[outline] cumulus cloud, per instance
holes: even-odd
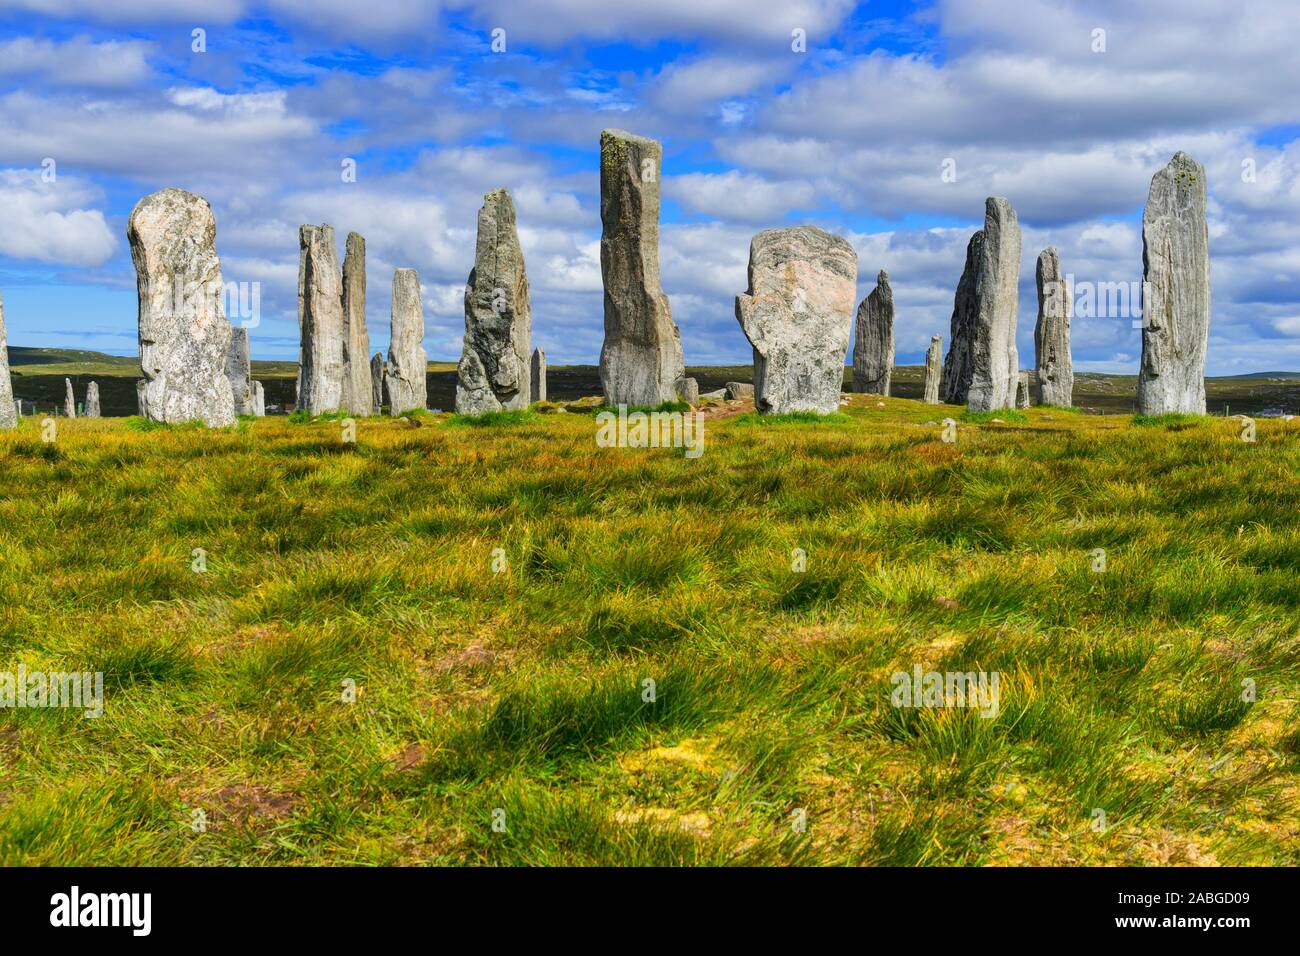
[[[54,181],[44,181],[41,170],[0,169],[0,209],[4,209],[4,224],[0,231],[0,254],[45,263],[64,263],[82,266],[99,266],[113,254],[116,244],[102,211],[85,207],[101,198],[96,188],[80,180],[56,175]]]

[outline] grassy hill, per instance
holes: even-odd
[[[826,422],[754,421],[743,404],[710,406],[704,454],[597,447],[588,413],[517,416],[473,426],[451,416],[359,422],[356,445],[341,443],[339,423],[262,419],[219,433],[108,420],[60,422],[56,443],[43,444],[35,420],[0,440],[0,669],[101,671],[106,684],[103,717],[51,709],[0,709],[0,863],[9,864],[1138,864],[1300,864],[1300,524],[1300,422],[1260,421],[1256,443],[1241,442],[1238,422],[1212,418],[1147,421],[1038,408],[1003,424],[961,419],[955,445],[942,442],[936,420],[963,410],[861,396]],[[895,707],[895,675],[922,671],[998,674],[999,705],[986,717],[970,707]]]

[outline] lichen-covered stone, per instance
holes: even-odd
[[[853,388],[855,392],[889,395],[895,358],[894,328],[895,308],[888,273],[882,269],[878,275],[877,285],[859,306],[856,318],[856,332],[853,356]]]
[[[301,363],[296,407],[315,415],[340,411],[343,399],[343,317],[342,280],[337,255],[334,229],[329,225],[302,225],[300,230],[299,314],[301,338]]]
[[[253,397],[251,377],[251,353],[248,328],[237,327],[232,329],[232,335],[227,364],[227,376],[230,382],[236,415],[252,415]]]
[[[927,404],[939,404],[942,373],[942,352],[940,335],[933,335],[926,355],[923,392],[923,401]]]
[[[367,416],[375,413],[369,353],[370,346],[366,318],[366,259],[364,238],[355,231],[347,235],[342,277],[342,342],[343,356],[341,408],[356,416]]]
[[[724,386],[725,398],[728,400],[752,400],[755,396],[755,386],[751,383],[727,382]]]
[[[547,362],[544,350],[538,348],[533,351],[531,359],[530,378],[530,396],[531,402],[538,402],[547,401]]]
[[[1036,276],[1038,311],[1035,329],[1035,368],[1037,380],[1036,391],[1039,403],[1065,407],[1072,406],[1073,377],[1070,338],[1071,296],[1067,281],[1061,273],[1058,251],[1053,246],[1041,252],[1037,259]]]
[[[427,355],[424,348],[425,323],[418,273],[413,268],[395,269],[393,282],[390,345],[385,385],[390,404],[390,415],[397,416],[413,410],[424,410],[427,406]]]
[[[677,395],[680,400],[689,404],[693,407],[699,404],[700,396],[698,382],[696,378],[692,377],[684,377],[678,381],[676,388]]]

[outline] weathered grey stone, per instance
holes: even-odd
[[[538,348],[533,351],[531,359],[530,378],[530,396],[531,402],[547,401],[547,362],[544,350]]]
[[[234,327],[232,333],[226,371],[231,387],[235,411],[237,415],[252,415],[253,395],[251,376],[251,354],[248,328]]]
[[[689,404],[693,407],[698,405],[700,397],[698,382],[694,377],[684,377],[676,383],[676,392],[679,399]]]
[[[169,188],[144,197],[129,216],[127,235],[137,276],[141,365],[145,380],[143,413],[148,419],[176,423],[199,420],[214,428],[235,423],[233,395],[225,372],[232,329],[224,313],[222,275],[215,242],[216,226],[209,202],[184,190]]]
[[[478,216],[475,262],[468,279],[464,299],[465,329],[462,359],[458,367],[456,412],[471,415],[527,408],[530,400],[531,311],[525,265],[517,234],[515,210],[508,190],[498,189],[486,194]]]
[[[91,381],[87,387],[87,394],[84,411],[87,418],[100,418],[102,415],[99,387],[97,382]]]
[[[727,396],[727,390],[724,388],[702,393],[698,396],[702,399],[725,399]]]
[[[895,310],[892,291],[887,271],[881,270],[878,275],[877,285],[859,306],[856,317],[856,335],[853,356],[853,391],[889,395],[895,358],[894,327]]]
[[[253,381],[252,386],[252,414],[257,417],[264,417],[266,413],[265,406],[265,390],[263,384],[259,381]]]
[[[606,405],[654,406],[675,400],[675,384],[685,373],[680,334],[661,286],[658,249],[662,148],[660,142],[611,129],[601,132],[601,262],[604,291],[604,339],[600,361],[600,373]]]
[[[1143,261],[1144,265],[1142,355],[1137,390],[1138,411],[1146,416],[1175,412],[1204,414],[1206,410],[1204,371],[1210,316],[1211,291],[1206,208],[1207,185],[1203,166],[1180,151],[1153,177],[1143,217]]]
[[[302,225],[300,229],[299,315],[301,339],[301,361],[299,373],[299,391],[296,407],[313,415],[340,411],[343,399],[343,335],[344,327],[341,271],[338,264],[334,230],[330,225]]]
[[[142,417],[147,417],[147,380],[140,378],[137,382],[137,401],[138,415]]]
[[[0,429],[12,429],[17,427],[20,412],[15,403],[8,359],[7,338],[3,309],[3,302],[0,298]]]
[[[77,418],[77,406],[73,386],[69,378],[65,378],[65,390],[64,413],[67,418]]]
[[[933,335],[927,351],[925,366],[923,400],[927,404],[940,404],[940,388],[942,372],[942,362],[941,335]]]
[[[1038,300],[1038,311],[1035,329],[1036,376],[1037,380],[1036,392],[1039,404],[1072,407],[1073,376],[1070,340],[1071,296],[1067,281],[1061,274],[1058,250],[1050,246],[1039,254],[1036,267],[1036,281]]]
[[[749,290],[736,298],[736,316],[753,348],[755,403],[760,414],[779,414],[806,411],[828,414],[839,410],[856,288],[856,254],[849,242],[813,226],[761,231],[751,242],[748,271]]]
[[[1014,403],[1019,364],[1016,342],[1016,326],[1021,240],[1016,212],[1005,198],[991,197],[986,200],[985,228],[975,233],[968,244],[965,266],[956,293],[951,324],[951,341],[943,372],[945,402],[966,405],[974,412],[1010,407]]]
[[[376,352],[370,362],[373,410],[375,414],[381,414],[385,401],[385,377],[387,373],[387,364],[382,353]]]
[[[342,277],[342,313],[343,321],[342,338],[343,360],[341,408],[356,416],[367,416],[375,413],[369,354],[369,338],[366,320],[366,285],[365,240],[359,233],[351,232],[347,235]]]
[[[1017,385],[1015,395],[1015,406],[1018,410],[1030,407],[1030,391],[1029,374],[1025,371],[1020,371],[1017,377]]]
[[[726,400],[752,400],[755,396],[755,387],[752,383],[727,382],[724,387]]]
[[[427,357],[424,347],[425,324],[419,279],[416,270],[407,268],[395,270],[393,283],[390,344],[387,373],[385,380],[391,415],[399,416],[406,412],[427,408]]]

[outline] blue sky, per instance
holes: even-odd
[[[431,357],[457,359],[477,209],[485,192],[503,185],[513,191],[533,295],[534,339],[555,362],[596,362],[601,340],[597,142],[601,128],[620,127],[664,141],[663,280],[691,364],[748,362],[749,348],[734,317],[734,296],[744,289],[749,238],[760,229],[809,222],[846,235],[858,251],[860,296],[884,267],[895,286],[899,362],[920,362],[931,333],[945,335],[968,236],[981,224],[985,195],[1006,195],[1024,227],[1019,337],[1023,365],[1032,365],[1036,253],[1054,244],[1078,288],[1141,279],[1140,215],[1151,175],[1181,148],[1208,168],[1213,295],[1209,373],[1300,368],[1300,149],[1300,61],[1290,49],[1300,18],[1293,3],[1252,3],[1250,10],[1202,0],[1071,3],[1042,0],[951,0],[857,4],[834,0],[660,0],[652,5],[590,0],[391,0],[367,5],[345,0],[0,0],[0,286],[10,344],[136,352],[136,294],[124,223],[135,201],[158,188],[180,185],[212,201],[226,281],[261,284],[261,321],[251,334],[256,359],[296,356],[297,225],[322,221],[367,237],[371,347],[385,348],[392,269],[414,266],[422,279]],[[1076,369],[1135,372],[1141,343],[1128,315],[1077,316],[1074,323]],[[339,175],[345,158],[357,162],[355,183]],[[205,30],[206,51],[193,51],[193,30]],[[493,30],[504,30],[505,52],[492,51]]]

